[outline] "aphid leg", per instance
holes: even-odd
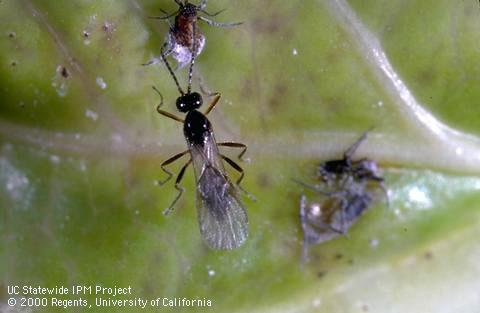
[[[227,9],[223,9],[218,11],[214,13],[213,14],[206,11],[202,8],[197,11],[199,11],[207,15],[207,16],[214,17],[225,11]]]
[[[183,156],[190,151],[188,150],[185,151],[180,153],[179,153],[168,159],[161,164],[161,169],[169,176],[164,180],[162,181],[158,180],[157,183],[160,186],[164,185],[164,184],[170,180],[173,175],[165,166],[169,165]]]
[[[336,233],[341,234],[343,235],[344,233],[343,231],[337,228],[336,228],[329,224],[324,222],[315,220],[310,220],[309,223],[319,228],[328,229]]]
[[[350,160],[353,155],[358,148],[362,142],[366,140],[368,133],[368,131],[364,132],[361,137],[347,149],[344,153],[344,160]]]
[[[157,107],[156,109],[158,113],[174,120],[179,122],[183,124],[184,122],[185,121],[181,118],[169,112],[162,110],[161,107],[163,104],[163,97],[159,90],[154,86],[151,87],[158,93],[161,98],[161,102],[160,103]]]
[[[207,109],[204,114],[207,115],[211,112],[216,105],[220,99],[221,97],[221,93],[217,92],[216,92],[213,94],[214,98]]]
[[[321,189],[321,186],[317,185],[311,185],[303,182],[296,179],[293,179],[293,181],[299,184],[304,187],[319,193],[328,197],[340,197],[345,195],[345,191],[342,190],[340,191],[327,192]]]
[[[251,161],[248,159],[244,159],[243,157],[247,150],[247,146],[245,144],[233,142],[221,142],[223,143],[218,143],[217,146],[231,147],[234,148],[241,148],[242,150],[237,157],[238,157],[239,160],[243,162],[247,162]]]
[[[147,66],[159,63],[161,62],[161,58],[155,57],[153,58],[147,62],[140,65],[144,66]]]
[[[240,184],[244,177],[244,170],[237,164],[232,160],[229,158],[225,156],[220,154],[220,155],[232,168],[236,170],[240,173],[240,177],[237,179],[236,184],[239,189],[248,196],[251,200],[256,201],[256,198],[250,193],[243,188]]]
[[[341,201],[340,220],[340,228],[339,233],[343,235],[348,237],[347,233],[346,232],[347,228],[345,224],[345,212],[347,208],[348,204],[348,201],[342,198],[340,201]]]
[[[388,191],[385,186],[383,182],[383,181],[379,183],[379,185],[383,192],[385,196],[385,200],[386,202],[387,208],[390,208],[390,201],[388,193]]]
[[[185,6],[183,5],[185,4],[181,2],[183,1],[177,0],[173,0],[181,7]]]
[[[166,57],[171,54],[173,50],[174,42],[172,42],[172,39],[170,35],[168,35],[168,38],[166,42],[162,45],[161,50],[161,55],[159,59],[159,57],[155,57],[151,59],[151,60],[147,62],[142,64],[143,66],[147,66],[159,63],[163,60],[162,59]]]
[[[307,234],[305,233],[306,229],[306,208],[305,210],[306,204],[306,196],[302,194],[300,201],[300,214],[299,212],[300,218],[300,222],[302,230],[303,236],[303,246],[302,259],[302,263],[305,263],[309,260],[308,255],[308,249]]]
[[[199,11],[204,9],[206,7],[207,3],[208,0],[202,0],[198,6],[197,7],[197,8]]]
[[[167,20],[172,17],[177,15],[179,12],[178,10],[170,14],[162,9],[158,9],[165,15],[161,16],[149,16],[148,18],[152,19],[156,19]]]
[[[199,19],[207,23],[208,25],[218,27],[232,27],[237,26],[243,24],[243,22],[225,23],[221,23],[210,20],[202,16],[198,16],[198,20]]]
[[[163,215],[168,215],[173,209],[176,203],[184,192],[184,188],[179,185],[184,175],[186,169],[192,162],[191,158],[187,163],[183,166],[178,175],[175,183],[175,187],[178,191],[178,193],[176,197],[168,208],[164,210]]]

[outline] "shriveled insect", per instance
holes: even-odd
[[[199,5],[195,5],[186,1],[174,0],[179,6],[178,10],[170,14],[161,9],[165,16],[154,16],[150,18],[165,20],[169,23],[169,30],[164,44],[161,49],[161,56],[167,57],[171,54],[177,62],[177,69],[186,66],[190,61],[190,57],[193,51],[196,58],[202,51],[205,44],[205,37],[200,30],[197,24],[197,20],[201,20],[209,25],[219,27],[232,27],[242,24],[241,22],[229,23],[222,23],[216,22],[198,14],[200,12],[213,18],[225,10],[221,10],[212,14],[205,11],[207,0],[202,0]],[[149,65],[159,63],[162,58],[156,57],[143,65]],[[174,17],[174,23],[170,22],[172,17]],[[195,43],[195,49],[193,47]]]
[[[219,93],[215,93],[213,99],[204,114],[198,110],[203,104],[202,96],[196,92],[191,92],[191,74],[186,94],[181,88],[176,77],[165,58],[162,57],[173,78],[181,95],[176,101],[176,106],[179,111],[187,114],[184,119],[161,109],[163,98],[157,108],[157,112],[178,122],[183,123],[183,129],[188,149],[171,157],[161,164],[161,168],[169,176],[163,181],[159,181],[159,186],[165,183],[174,175],[165,167],[189,153],[191,159],[182,167],[176,179],[175,184],[178,194],[171,204],[164,212],[166,216],[174,207],[184,190],[180,183],[188,166],[193,164],[196,182],[196,204],[201,235],[206,244],[213,249],[232,249],[241,246],[247,238],[248,232],[248,218],[243,205],[239,198],[239,190],[244,191],[240,184],[244,176],[244,170],[230,158],[220,153],[217,146],[221,146],[242,149],[237,158],[241,160],[247,149],[245,144],[233,142],[216,143],[211,123],[206,117],[213,109],[221,97]],[[223,160],[241,174],[234,185],[231,181],[225,171]],[[195,57],[192,52],[190,71],[193,66]]]
[[[320,164],[317,170],[317,174],[323,185],[311,185],[298,181],[298,183],[321,194],[324,200],[320,202],[307,203],[306,196],[302,196],[300,203],[300,220],[303,233],[304,250],[303,255],[306,260],[308,246],[329,240],[346,233],[349,227],[355,223],[358,219],[371,205],[377,196],[377,192],[380,188],[385,194],[388,203],[388,197],[384,184],[384,178],[382,177],[375,161],[364,158],[356,161],[352,160],[352,156],[361,143],[367,138],[367,131],[351,146],[345,152],[342,159],[332,160]]]
[[[321,243],[342,235],[346,234],[348,230],[370,206],[374,198],[374,193],[364,188],[364,184],[360,183],[354,187],[351,184],[348,189],[333,193],[326,193],[327,197],[324,201],[307,203],[306,195],[302,195],[300,202],[300,220],[303,236],[303,260],[308,259],[308,246]]]

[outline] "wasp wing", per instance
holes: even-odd
[[[197,205],[199,224],[202,237],[208,246],[214,249],[232,249],[241,246],[246,239],[248,234],[248,220],[246,212],[242,204],[237,195],[236,189],[222,172],[216,168],[210,165],[206,165],[197,183]]]
[[[210,133],[202,138],[202,143],[198,144],[193,142],[189,145],[196,179],[197,191],[196,204],[201,235],[206,244],[213,249],[232,249],[241,246],[246,239],[248,234],[248,221],[247,214],[241,202],[238,197],[237,188],[231,183],[226,174],[224,169],[223,162],[216,143],[213,132]]]

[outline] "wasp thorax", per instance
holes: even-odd
[[[176,104],[177,109],[182,112],[185,113],[194,110],[198,109],[203,103],[203,100],[200,94],[196,92],[192,92],[194,93],[189,93],[181,96],[177,99]]]

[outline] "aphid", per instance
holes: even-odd
[[[248,221],[246,212],[239,198],[238,190],[245,191],[239,186],[244,176],[244,170],[231,159],[221,154],[218,150],[218,146],[237,148],[243,149],[237,157],[241,160],[247,149],[246,145],[234,142],[216,143],[212,126],[206,116],[211,112],[220,99],[220,93],[214,94],[214,98],[204,113],[197,110],[203,105],[203,100],[200,94],[196,92],[191,92],[191,74],[190,76],[187,94],[183,91],[178,82],[166,59],[162,57],[174,80],[181,95],[176,101],[176,106],[179,111],[187,114],[184,119],[161,109],[163,102],[163,96],[161,103],[157,107],[157,112],[183,124],[184,135],[186,140],[188,149],[171,157],[161,164],[161,168],[168,176],[166,180],[158,182],[161,186],[171,178],[173,174],[165,167],[189,153],[190,159],[181,169],[175,181],[175,187],[178,191],[177,196],[164,212],[165,216],[171,211],[185,189],[179,185],[188,166],[193,164],[196,182],[196,204],[201,235],[206,244],[213,249],[232,249],[241,246],[247,238],[248,232]],[[226,174],[223,162],[224,161],[241,174],[234,185]],[[194,54],[192,53],[191,59],[190,74],[194,63]]]
[[[342,235],[346,234],[348,230],[370,206],[374,198],[374,194],[360,186],[353,188],[350,185],[350,189],[331,194],[321,203],[315,202],[307,203],[306,196],[302,195],[300,202],[300,219],[303,236],[303,260],[308,259],[308,246],[321,243]]]
[[[161,56],[172,55],[177,62],[177,68],[182,68],[190,62],[190,57],[193,50],[196,58],[202,51],[205,44],[205,37],[200,30],[197,24],[197,20],[201,20],[212,26],[223,27],[232,27],[242,24],[241,22],[231,23],[220,23],[210,20],[205,17],[197,14],[200,12],[208,16],[214,17],[224,11],[224,9],[212,14],[205,11],[207,0],[202,0],[199,5],[195,5],[186,0],[183,2],[179,0],[174,0],[179,6],[178,10],[170,14],[162,10],[165,16],[155,16],[150,18],[165,20],[169,23],[169,30],[164,44],[161,49]],[[156,57],[144,64],[145,65],[155,64],[161,61],[161,58]],[[170,18],[176,16],[172,25]],[[193,47],[195,42],[195,49]]]
[[[346,233],[348,229],[371,205],[376,196],[375,191],[377,186],[385,193],[388,205],[388,197],[384,185],[384,179],[380,176],[380,172],[375,161],[364,158],[357,161],[352,160],[352,156],[361,143],[367,138],[367,131],[351,146],[345,151],[342,159],[326,161],[318,166],[317,174],[323,184],[328,187],[328,192],[319,185],[310,185],[302,182],[298,183],[321,194],[326,199],[320,203],[315,202],[307,204],[304,194],[300,202],[300,220],[303,233],[304,249],[304,259],[306,259],[308,246],[326,241]]]

